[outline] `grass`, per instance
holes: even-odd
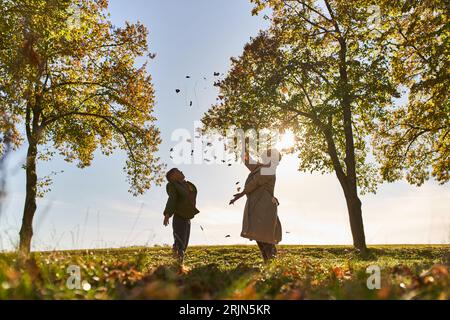
[[[281,246],[278,259],[267,265],[263,264],[256,246],[217,246],[189,248],[184,269],[179,269],[171,255],[171,248],[166,247],[52,252],[34,253],[32,259],[19,267],[16,255],[12,253],[0,254],[0,299],[223,299],[450,299],[450,246],[373,246],[369,257],[362,258],[349,247],[341,246]],[[369,290],[366,283],[369,276],[365,269],[371,265],[378,265],[381,269],[381,289]],[[70,290],[66,284],[68,277],[67,268],[72,265],[80,267],[81,288]]]

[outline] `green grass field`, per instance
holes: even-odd
[[[450,246],[372,246],[370,256],[363,258],[357,255],[349,246],[281,246],[278,259],[267,265],[263,264],[256,246],[189,247],[184,270],[177,267],[168,247],[53,252],[49,253],[35,253],[33,259],[19,268],[15,254],[0,254],[0,299],[215,299],[450,299]],[[365,269],[371,265],[378,265],[381,269],[381,289],[368,290],[366,282],[369,276]],[[69,289],[66,284],[69,275],[66,270],[71,264],[79,267],[82,285],[80,289]]]

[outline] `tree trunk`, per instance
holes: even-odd
[[[367,249],[366,245],[364,229],[363,221],[362,216],[362,204],[357,194],[350,195],[346,195],[346,199],[351,229],[353,240],[354,247],[364,253]]]
[[[345,195],[349,215],[352,234],[355,248],[359,250],[364,254],[367,250],[366,246],[362,216],[362,205],[358,195],[354,140],[352,122],[351,95],[347,70],[348,66],[347,59],[347,48],[346,35],[341,32],[338,22],[335,19],[334,13],[329,1],[324,1],[335,28],[335,30],[339,37],[338,40],[340,46],[339,55],[339,66],[340,84],[338,89],[341,94],[341,103],[343,114],[343,119],[345,138],[345,158],[346,170],[344,172],[339,160],[338,155],[332,134],[330,129],[324,131],[327,141],[330,155],[333,162],[334,168]]]
[[[26,171],[26,196],[23,215],[22,224],[20,232],[20,241],[19,250],[21,254],[28,256],[30,252],[31,248],[31,241],[33,233],[33,227],[32,225],[34,216],[37,206],[36,207],[37,185],[36,163],[37,151],[37,145],[35,142],[29,141],[29,145],[27,154]]]
[[[356,168],[355,145],[354,140],[352,114],[351,101],[349,90],[349,83],[347,71],[347,64],[346,60],[347,52],[347,45],[344,39],[340,38],[340,43],[341,47],[340,56],[341,61],[340,66],[340,73],[342,84],[342,99],[341,103],[343,108],[343,118],[346,150],[345,151],[346,177],[341,184],[346,184],[347,188],[344,188],[353,239],[355,248],[359,250],[364,254],[367,250],[366,246],[362,214],[362,204],[358,196],[358,192]]]
[[[364,253],[367,250],[366,246],[362,214],[362,204],[358,196],[356,177],[356,172],[354,164],[354,161],[346,161],[347,166],[350,166],[349,171],[353,174],[353,178],[349,178],[345,172],[344,172],[339,160],[336,147],[330,127],[324,127],[323,131],[327,142],[328,152],[332,160],[335,172],[344,193],[346,199],[354,247]],[[350,149],[346,152],[354,153],[354,149]],[[354,156],[349,158],[354,159]]]

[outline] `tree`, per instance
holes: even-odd
[[[128,23],[122,28],[114,27],[109,20],[106,12],[108,4],[107,0],[82,0],[78,1],[42,0],[13,1],[1,0],[0,90],[2,107],[11,116],[13,132],[23,132],[28,145],[26,165],[26,196],[20,236],[20,252],[29,254],[33,231],[32,224],[36,208],[36,198],[38,194],[38,181],[36,166],[37,160],[50,160],[57,151],[68,162],[76,161],[79,168],[90,166],[95,151],[99,148],[105,155],[109,155],[116,149],[124,150],[128,156],[124,169],[127,174],[131,192],[135,195],[141,194],[153,184],[162,182],[160,160],[155,156],[160,140],[159,132],[154,123],[155,119],[152,114],[154,105],[154,90],[145,64],[137,68],[137,59],[148,53],[147,30],[141,23],[132,24]],[[15,135],[15,145],[21,144],[22,136]],[[6,128],[2,125],[1,131],[4,135]]]
[[[262,32],[245,46],[242,56],[232,59],[231,69],[225,79],[217,83],[222,100],[205,114],[203,122],[206,127],[223,130],[233,125],[246,129],[250,128],[289,129],[297,135],[296,150],[299,154],[299,171],[334,172],[342,188],[347,205],[354,246],[361,251],[366,251],[366,245],[359,192],[375,192],[379,179],[376,166],[366,160],[370,150],[369,137],[377,125],[373,119],[383,116],[385,107],[391,104],[393,97],[398,97],[396,87],[390,80],[388,55],[378,46],[367,23],[370,13],[363,1],[344,1],[325,0],[323,7],[316,1],[252,0],[255,4],[254,15],[268,7],[273,10],[270,29]]]
[[[393,107],[381,120],[378,133],[373,141],[381,167],[383,177],[388,181],[394,181],[405,177],[412,184],[421,185],[432,176],[442,184],[450,180],[450,105],[449,101],[450,73],[450,27],[448,13],[450,8],[448,1],[415,0],[403,2],[389,1],[380,2],[383,27],[379,32],[380,45],[389,46],[395,82],[405,90],[407,102]]]

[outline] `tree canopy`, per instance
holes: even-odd
[[[262,32],[245,46],[242,56],[232,59],[232,66],[227,78],[217,84],[223,100],[208,111],[203,120],[206,126],[220,128],[236,125],[241,128],[255,128],[290,129],[296,134],[298,142],[295,151],[299,153],[300,171],[333,172],[338,166],[344,175],[347,170],[345,162],[347,148],[342,100],[346,99],[351,106],[353,114],[352,121],[354,132],[358,185],[366,191],[374,191],[379,180],[373,163],[366,161],[370,146],[366,138],[374,131],[377,126],[373,119],[384,115],[386,107],[392,103],[392,97],[398,96],[396,87],[388,76],[389,62],[387,54],[377,44],[366,23],[370,14],[354,4],[350,6],[339,1],[330,1],[331,14],[311,1],[256,1],[255,14],[269,4],[273,10],[271,29]],[[341,75],[342,61],[347,65],[345,78]]]
[[[380,45],[390,47],[393,79],[404,92],[407,102],[392,107],[390,112],[383,117],[374,144],[381,166],[383,177],[389,182],[405,177],[411,184],[421,185],[432,176],[442,184],[450,180],[450,105],[449,101],[450,75],[450,28],[448,13],[450,8],[448,1],[433,1],[415,0],[406,2],[386,1],[380,3],[384,17],[379,35]]]
[[[0,49],[0,88],[3,113],[9,115],[10,122],[1,122],[1,133],[14,132],[12,141],[18,146],[23,140],[20,132],[36,143],[50,147],[40,151],[40,158],[49,160],[56,150],[67,162],[77,161],[78,167],[85,167],[91,164],[95,150],[99,147],[104,154],[109,155],[118,147],[128,153],[125,170],[128,175],[132,193],[139,194],[151,186],[151,182],[161,182],[159,159],[154,155],[160,142],[159,132],[154,123],[153,109],[154,105],[154,90],[145,63],[137,68],[137,59],[148,54],[147,28],[139,23],[126,23],[124,27],[114,27],[108,19],[106,11],[108,3],[104,0],[74,1],[38,0],[14,1],[2,0],[0,26],[2,35]],[[25,124],[25,130],[17,129]]]

